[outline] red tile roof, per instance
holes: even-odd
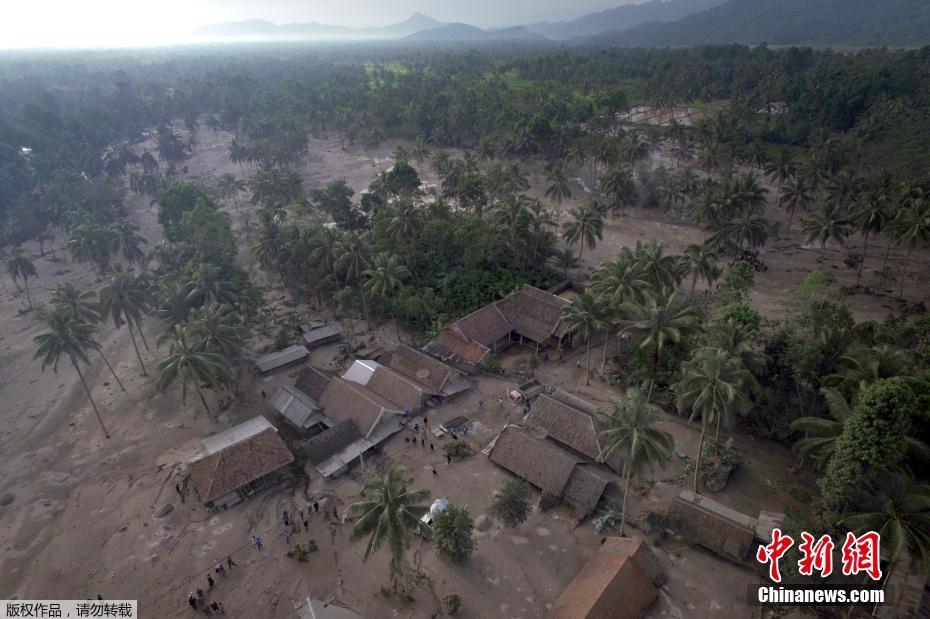
[[[510,424],[501,432],[489,454],[489,458],[494,462],[551,495],[561,496],[577,462],[571,455],[551,443],[534,437],[522,428]]]
[[[454,372],[453,368],[422,352],[406,345],[401,345],[393,351],[385,355],[379,362],[397,371],[420,384],[425,386],[435,395],[441,394],[444,386]]]
[[[334,421],[339,422],[347,419],[353,422],[359,433],[363,436],[367,435],[381,414],[382,410],[398,410],[398,406],[385,398],[360,385],[335,376],[329,383],[320,401],[324,413]]]
[[[190,464],[190,473],[192,481],[203,502],[208,503],[291,463],[295,459],[273,428],[269,428],[259,433],[242,440]]]
[[[368,382],[366,388],[394,403],[394,410],[401,410],[405,408],[412,411],[420,408],[429,395],[426,389],[415,382],[389,367],[378,365]]]
[[[493,343],[507,336],[513,330],[513,326],[504,316],[496,306],[492,304],[479,309],[454,323],[452,328],[465,338],[472,341],[477,342],[486,347],[490,347]]]
[[[609,538],[592,558],[584,565],[547,614],[545,619],[640,619],[658,595],[649,566],[656,565],[654,556],[642,541],[629,538]]]

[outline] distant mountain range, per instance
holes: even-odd
[[[669,22],[679,20],[690,15],[701,12],[724,3],[727,0],[649,0],[641,4],[626,4],[600,12],[588,14],[573,20],[561,22],[544,22],[527,25],[526,30],[556,40],[565,40],[590,36],[610,31],[623,31],[645,23],[656,22]]]
[[[263,20],[248,20],[203,26],[193,32],[194,38],[215,40],[230,39],[282,40],[328,39],[399,39],[421,31],[439,28],[446,24],[421,13],[415,13],[402,22],[382,27],[352,28],[343,26],[314,23],[296,23],[279,25]]]
[[[670,23],[649,23],[621,32],[606,33],[585,39],[586,44],[613,46],[685,46],[738,43],[750,45],[765,43],[774,45],[893,46],[917,46],[930,44],[930,0],[730,0],[724,4]]]
[[[436,28],[419,31],[404,38],[404,40],[417,42],[486,41],[512,41],[543,42],[547,41],[546,37],[536,33],[532,33],[522,26],[490,30],[485,30],[463,23],[452,23]]]
[[[483,29],[465,23],[443,23],[419,12],[399,23],[381,27],[358,28],[312,23],[276,24],[261,20],[250,20],[203,26],[192,34],[198,40],[261,40],[282,41],[347,39],[352,40],[402,40],[413,43],[504,41],[541,43],[552,40],[581,45],[642,47],[740,43],[744,44],[862,46],[914,46],[930,44],[930,0],[649,0],[641,4],[628,4],[563,22],[545,22],[507,28]]]

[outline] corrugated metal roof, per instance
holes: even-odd
[[[213,454],[229,446],[247,439],[267,429],[277,429],[263,416],[260,415],[247,421],[237,425],[211,437],[204,439],[201,443],[200,454],[197,459]]]
[[[380,366],[377,362],[369,360],[356,360],[344,374],[342,378],[364,386],[367,385],[374,373]]]
[[[307,348],[301,345],[294,345],[281,350],[263,355],[256,360],[255,363],[260,372],[264,373],[303,359],[309,355]]]
[[[711,499],[688,490],[683,490],[673,501],[668,513],[675,523],[675,528],[691,541],[721,555],[737,561],[743,561],[754,542],[756,519],[726,507]]]
[[[320,405],[298,389],[286,385],[278,388],[271,399],[271,405],[274,410],[283,416],[298,429],[305,429],[319,423],[323,423],[327,420],[322,413]]]
[[[304,333],[303,338],[306,344],[312,346],[330,342],[341,338],[343,334],[342,326],[336,324],[330,324],[316,328],[312,328],[308,331]]]

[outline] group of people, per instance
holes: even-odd
[[[737,262],[744,262],[752,266],[755,272],[764,273],[768,271],[768,266],[764,259],[755,251],[743,250],[736,255],[733,260],[729,263],[728,268],[732,268]]]
[[[188,598],[188,604],[194,611],[201,610],[206,616],[221,615],[225,615],[225,609],[222,603],[214,599],[208,602],[204,590],[198,586],[195,592],[190,592]],[[227,570],[231,571],[233,567],[237,565],[230,555],[226,559],[226,568],[221,560],[214,561],[213,572],[218,576],[226,576]],[[206,576],[207,582],[207,591],[211,591],[217,583],[210,571],[208,571]],[[253,543],[257,538],[253,536]],[[260,546],[260,539],[258,543]]]

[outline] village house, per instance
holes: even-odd
[[[301,345],[295,345],[263,355],[255,360],[255,365],[259,372],[263,374],[293,365],[306,359],[309,354],[307,348]]]
[[[274,485],[278,480],[282,470],[293,462],[294,457],[277,433],[277,429],[263,416],[258,416],[202,441],[198,455],[189,462],[190,479],[202,502],[208,507],[227,508]]]
[[[308,325],[301,325],[302,337],[306,346],[311,349],[331,343],[339,341],[343,339],[343,328],[338,324]]]
[[[593,465],[587,463],[548,440],[535,437],[525,428],[508,424],[487,449],[488,458],[493,462],[541,490],[541,504],[545,506],[563,502],[570,506],[579,518],[584,518],[595,509],[611,482],[609,477]]]
[[[334,424],[322,413],[322,408],[315,400],[295,387],[284,385],[275,390],[270,402],[271,408],[280,415],[289,423],[302,434],[312,434],[319,433]]]
[[[595,407],[584,401],[560,390],[550,395],[542,394],[538,396],[525,420],[525,425],[533,431],[534,436],[544,436],[551,439],[594,462],[599,462],[601,453],[604,446],[599,436],[604,427],[594,413]],[[623,458],[619,453],[614,453],[605,464],[618,474],[622,471]]]
[[[657,559],[653,553],[642,539],[611,537],[605,540],[596,554],[583,566],[546,615],[546,619],[640,619],[656,598],[664,577]]]
[[[412,380],[422,387],[432,396],[442,401],[469,389],[472,385],[462,372],[425,353],[406,345],[401,345],[392,351],[386,353],[378,360],[382,364]]]
[[[424,351],[466,372],[474,372],[477,367],[488,355],[500,352],[516,343],[533,345],[537,352],[547,347],[553,346],[559,349],[570,342],[569,334],[561,319],[562,308],[570,304],[568,300],[543,290],[524,284],[520,290],[501,300],[479,309],[448,326],[433,340],[423,347]]]

